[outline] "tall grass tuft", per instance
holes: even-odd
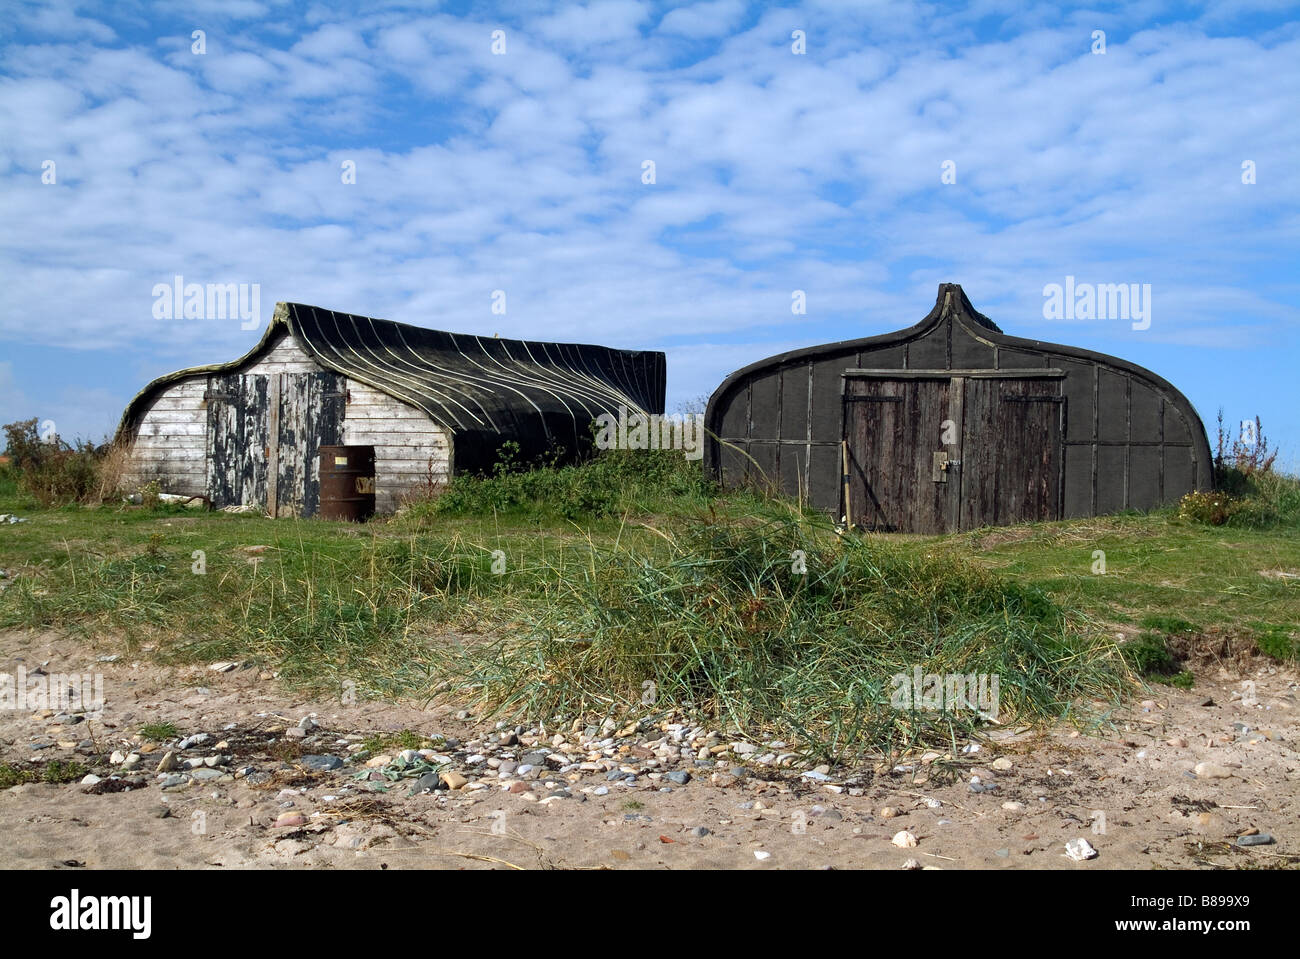
[[[473,691],[492,709],[546,716],[608,715],[682,707],[727,725],[797,739],[810,753],[838,758],[866,751],[894,752],[911,746],[950,742],[982,722],[974,710],[897,708],[894,677],[913,673],[998,675],[1000,722],[1068,716],[1082,699],[1116,701],[1132,677],[1112,643],[1087,638],[1072,619],[1038,591],[1003,581],[982,568],[948,557],[909,556],[873,540],[834,537],[825,526],[791,512],[770,511],[767,517],[748,522],[696,522],[678,531],[660,530],[663,549],[591,544],[587,561],[552,577],[547,601],[527,609],[518,635],[440,654],[436,671]]]

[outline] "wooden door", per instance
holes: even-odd
[[[339,374],[323,370],[310,373],[284,373],[279,375],[278,454],[276,458],[276,487],[275,512],[277,516],[312,516],[319,510],[319,448],[323,445],[343,445],[342,426],[345,407],[344,378]]]
[[[262,505],[266,503],[268,475],[267,466],[271,451],[271,439],[269,409],[270,377],[266,375],[244,374],[210,375],[205,398],[207,405],[207,492],[215,509],[235,505]]]
[[[234,374],[210,376],[206,398],[208,406],[207,487],[214,507],[249,505],[260,507],[277,516],[312,516],[319,509],[319,448],[323,445],[341,445],[345,406],[344,377],[331,371],[304,373]]]
[[[942,438],[945,421],[949,418],[951,381],[946,377],[907,378],[871,375],[846,379],[845,393],[846,411],[845,419],[848,460],[848,522],[864,529],[895,532],[936,533],[946,532],[952,524],[955,483],[949,483],[946,471],[937,471],[935,454],[944,450]]]
[[[851,524],[867,530],[935,534],[986,526],[1058,519],[1062,516],[1063,406],[1060,370],[849,370],[845,382],[845,437],[848,466],[846,514]]]
[[[1022,378],[1005,375],[997,377],[971,378],[966,381],[961,457],[960,529],[1060,519],[1062,513],[1061,474],[1064,401],[1060,393],[1061,379],[1029,376]]]

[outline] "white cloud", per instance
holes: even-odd
[[[745,12],[745,4],[739,0],[714,0],[714,2],[699,3],[673,9],[664,16],[657,28],[659,32],[697,38],[710,38],[727,34],[738,24]]]
[[[161,324],[150,316],[152,285],[179,272],[195,282],[260,282],[265,314],[276,299],[294,299],[452,329],[644,347],[678,336],[715,343],[697,360],[689,347],[674,348],[670,377],[690,392],[731,361],[759,359],[764,338],[789,339],[791,289],[809,293],[808,334],[830,339],[909,326],[928,310],[937,281],[954,280],[1011,333],[1066,339],[1112,336],[1095,328],[1051,329],[1041,317],[1041,286],[1070,274],[1103,282],[1151,282],[1159,297],[1150,339],[1243,348],[1295,326],[1294,254],[1300,184],[1289,173],[1300,139],[1292,114],[1300,95],[1300,31],[1280,29],[1263,38],[1212,35],[1193,22],[1151,27],[1163,6],[1106,13],[1107,55],[1090,56],[1088,14],[1036,19],[1030,32],[975,36],[987,19],[1012,16],[1016,4],[989,1],[954,14],[926,3],[768,8],[746,27],[746,5],[726,0],[673,9],[656,23],[648,4],[615,0],[469,20],[435,12],[406,17],[391,5],[347,16],[314,6],[305,26],[280,5],[248,4],[234,15],[272,17],[254,29],[210,30],[208,55],[191,55],[185,33],[129,45],[87,26],[56,36],[28,23],[30,42],[6,44],[0,90],[0,202],[6,211],[0,270],[8,279],[0,336],[26,343],[171,351],[180,338],[198,359],[234,356],[249,344],[236,323]],[[789,31],[807,30],[809,54],[790,53]],[[489,313],[491,290],[508,291],[507,316]],[[492,56],[490,31],[507,29],[508,54]],[[57,161],[58,185],[40,183],[42,159]],[[1240,183],[1241,161],[1257,163],[1259,183]],[[356,162],[356,185],[340,182],[343,160]],[[957,184],[939,182],[944,160],[956,163]],[[645,159],[656,161],[657,183],[640,182]],[[678,63],[686,46],[703,59]]]

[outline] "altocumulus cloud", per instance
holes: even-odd
[[[1289,398],[1296,292],[1300,29],[1273,3],[1062,5],[815,2],[774,8],[738,0],[683,4],[596,0],[583,4],[505,4],[457,16],[399,2],[326,7],[273,3],[19,3],[0,32],[0,271],[8,281],[0,325],[13,375],[0,382],[9,399],[63,404],[81,394],[121,406],[147,373],[242,353],[255,337],[236,322],[154,320],[150,293],[156,282],[260,283],[264,315],[280,298],[459,330],[668,349],[672,402],[710,390],[730,369],[784,348],[905,327],[928,310],[936,282],[955,279],[1010,332],[1121,353],[1183,385],[1206,416],[1239,397],[1292,443],[1300,438]],[[1042,288],[1069,275],[1095,283],[1150,283],[1154,323],[1140,333],[1121,322],[1044,320]],[[55,347],[133,358],[90,384],[27,369],[22,358]],[[508,313],[491,314],[491,292],[507,291]],[[794,289],[807,292],[807,315],[790,312]],[[791,51],[794,30],[806,36],[806,54]],[[44,163],[54,161],[58,182],[42,183]],[[1242,184],[1243,162],[1254,163],[1256,183]],[[1105,31],[1105,54],[1094,53],[1094,31]]]

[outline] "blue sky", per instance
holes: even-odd
[[[1164,376],[1189,395],[1211,430],[1220,405],[1231,422],[1258,414],[1292,470],[1300,466],[1296,333],[1300,320],[1300,33],[1295,4],[1264,0],[1069,4],[837,2],[768,5],[725,0],[686,5],[620,0],[572,4],[198,2],[15,3],[0,18],[0,419],[53,419],[63,436],[104,436],[141,385],[165,371],[242,355],[260,334],[234,319],[155,319],[153,285],[173,281],[259,284],[263,326],[282,299],[450,330],[666,350],[670,406],[710,391],[733,369],[785,349],[905,328],[930,310],[938,282],[953,281],[1008,333],[1119,354]],[[1044,286],[1076,281],[1151,285],[1151,326],[1141,331],[1124,319],[1045,320]],[[806,291],[807,314],[791,313],[792,290]],[[506,291],[506,314],[492,313],[493,290]]]

